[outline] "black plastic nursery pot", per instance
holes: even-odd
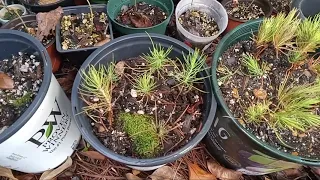
[[[33,12],[37,13],[40,12],[47,12],[55,9],[59,7],[59,6],[63,7],[70,6],[74,5],[74,0],[58,0],[57,2],[49,4],[42,5],[30,3],[28,0],[19,0],[21,4],[23,4],[25,7]]]
[[[204,79],[204,91],[209,92],[205,94],[204,101],[204,106],[202,128],[187,144],[177,151],[162,157],[147,159],[137,159],[120,155],[112,151],[103,145],[95,135],[92,129],[89,118],[82,112],[82,107],[86,104],[80,99],[79,86],[82,82],[80,74],[78,73],[75,79],[72,91],[72,109],[78,126],[85,140],[90,144],[98,151],[108,157],[136,169],[145,170],[155,169],[153,168],[174,161],[183,156],[199,143],[207,133],[213,121],[216,109],[216,102],[212,93],[212,86],[209,78]],[[135,34],[120,37],[101,47],[91,54],[83,64],[81,69],[87,72],[89,65],[108,64],[112,61],[117,62],[132,57],[136,57],[149,52],[149,48],[152,48],[152,44],[147,33],[139,33]],[[173,50],[168,57],[183,59],[183,53],[193,52],[193,50],[178,40],[163,35],[151,34],[150,35],[154,44],[159,44],[166,49],[172,46]],[[208,76],[208,72],[204,71],[199,75],[203,77]]]
[[[169,24],[172,15],[174,11],[174,4],[172,0],[138,0],[134,1],[130,0],[109,0],[108,3],[107,10],[108,8],[108,15],[110,18],[112,22],[114,29],[124,35],[129,34],[138,33],[142,33],[146,32],[151,33],[165,34],[167,25]],[[166,19],[161,23],[151,27],[145,28],[135,28],[124,25],[116,21],[116,18],[121,11],[122,7],[125,5],[130,6],[135,4],[133,3],[137,3],[139,2],[144,2],[149,4],[154,5],[162,9],[167,15],[167,19]]]
[[[72,63],[80,66],[91,53],[99,47],[91,47],[75,49],[63,50],[61,44],[61,25],[59,22],[56,27],[56,47],[57,51],[61,53],[64,58],[67,59]],[[91,12],[88,5],[82,5],[80,6],[74,6],[62,8],[64,12],[63,15],[87,13]],[[90,6],[92,6],[92,11],[95,12],[105,12],[107,15],[107,6],[104,4],[95,4]],[[112,41],[113,37],[112,25],[109,17],[108,30],[111,39]]]
[[[58,71],[59,68],[61,63],[61,58],[59,53],[57,52],[55,43],[56,39],[54,38],[49,44],[45,46],[50,57],[52,66],[52,71],[53,73],[57,71]],[[36,23],[36,15],[32,14],[33,15],[28,15],[22,16],[21,19],[19,18],[16,18],[8,22],[1,27],[3,29],[11,29],[16,30],[20,29],[23,25],[22,21],[21,20],[22,19],[26,24],[32,23]]]
[[[312,17],[319,13],[320,13],[320,1],[318,0],[293,0],[291,6],[292,8],[296,8],[297,9],[299,13],[299,17],[302,19],[309,18],[307,17]]]
[[[252,34],[258,31],[258,28],[262,20],[258,19],[243,24],[237,27],[226,35],[219,44],[215,52],[213,59],[212,74],[214,94],[217,100],[218,106],[214,122],[205,139],[206,144],[209,151],[216,159],[229,168],[235,169],[249,175],[258,175],[271,173],[291,168],[295,168],[300,164],[311,166],[320,166],[320,161],[318,160],[304,158],[296,156],[280,151],[261,141],[243,127],[233,115],[225,102],[217,81],[217,67],[219,59],[224,52],[226,50],[231,46],[236,43],[243,40],[249,40],[252,36]]]

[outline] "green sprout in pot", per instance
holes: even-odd
[[[156,154],[159,149],[160,141],[157,134],[157,131],[152,124],[153,120],[152,116],[138,114],[122,113],[119,115],[119,119],[123,124],[124,129],[127,134],[133,139],[135,152],[139,155],[143,157],[152,157]]]
[[[269,105],[270,107],[271,102],[263,101],[265,102],[260,102],[256,104],[252,104],[254,105],[248,107],[245,112],[246,120],[249,122],[259,123],[265,121],[266,117],[263,117],[268,114],[269,110]]]
[[[144,58],[151,67],[152,70],[155,71],[162,70],[164,66],[168,64],[170,61],[168,58],[168,56],[171,52],[172,51],[172,47],[171,47],[166,50],[160,45],[155,45],[151,39],[152,45],[152,49],[150,49],[150,54],[144,55]]]
[[[13,103],[14,107],[18,108],[24,106],[26,104],[31,102],[32,100],[32,93],[28,92],[26,94],[19,98],[13,101]]]
[[[261,67],[258,62],[259,62],[258,59],[254,58],[255,57],[249,54],[244,54],[243,57],[243,62],[242,62],[244,67],[246,67],[250,75],[255,76],[261,76],[265,74],[266,70],[266,65],[264,62]]]
[[[149,96],[156,87],[156,83],[151,73],[145,72],[136,80],[134,85],[133,86],[137,91],[137,92],[147,96]]]

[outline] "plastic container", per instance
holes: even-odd
[[[98,48],[99,47],[88,47],[84,48],[76,49],[63,50],[61,44],[61,26],[59,22],[56,27],[56,47],[57,51],[61,53],[64,57],[64,58],[69,60],[70,61],[75,65],[81,65],[85,60],[92,52]],[[87,13],[91,12],[88,5],[81,5],[79,6],[74,6],[62,8],[64,12],[63,15]],[[99,4],[95,5],[91,5],[92,7],[93,12],[105,12],[107,15],[107,8],[105,4]],[[110,34],[111,41],[113,39],[113,35],[112,26],[109,17],[109,22],[108,31]]]
[[[212,71],[212,76],[214,93],[218,103],[218,107],[215,119],[213,125],[210,129],[205,139],[208,151],[221,163],[230,168],[235,169],[249,175],[259,175],[266,174],[300,166],[300,164],[310,166],[320,166],[320,161],[318,160],[299,157],[280,151],[266,143],[263,142],[258,139],[243,127],[233,115],[230,111],[224,100],[217,81],[216,71],[219,59],[225,50],[237,42],[244,40],[249,40],[252,36],[252,34],[258,31],[258,27],[262,20],[257,20],[249,21],[241,25],[240,25],[230,32],[222,39],[214,53]]]
[[[265,17],[269,17],[271,16],[273,12],[273,8],[269,0],[254,0],[254,3],[260,7],[261,7],[265,15]],[[233,16],[228,16],[229,19],[227,29],[226,27],[225,33],[227,33],[239,25],[248,21],[249,20],[242,20],[237,18],[231,17]],[[225,6],[232,3],[232,0],[224,0],[220,3],[224,6]],[[239,4],[241,2],[252,2],[252,0],[238,0]]]
[[[23,14],[21,15],[26,15],[27,13],[26,8],[23,6],[19,4],[11,4],[13,5],[8,5],[7,8],[11,9],[9,8],[15,9],[19,9],[23,11]],[[7,10],[6,8],[2,8],[0,11],[0,21],[3,25],[4,24],[10,20],[3,19],[4,16],[7,11]]]
[[[52,73],[51,64],[48,54],[46,50],[41,43],[31,36],[26,33],[14,30],[8,30],[0,29],[0,60],[9,58],[14,54],[18,54],[19,51],[34,55],[43,62],[43,81],[37,95],[31,104],[21,116],[10,126],[0,134],[0,166],[28,173],[37,173],[52,169],[58,166],[66,160],[74,151],[80,139],[80,133],[75,123],[72,115],[70,102],[55,78]]]
[[[108,0],[91,0],[89,1],[93,4],[107,4],[108,2]]]
[[[137,1],[131,0],[109,0],[107,6],[107,11],[113,25],[113,28],[119,32],[124,35],[129,34],[138,33],[142,33],[146,32],[151,33],[165,34],[166,28],[170,21],[174,9],[174,5],[172,0],[135,0]],[[122,6],[127,5],[127,6],[131,6],[135,4],[136,1],[136,3],[140,2],[144,2],[149,4],[154,5],[162,9],[167,15],[167,19],[161,23],[157,25],[147,28],[135,28],[124,25],[120,23],[115,20],[118,15],[121,11]]]
[[[204,83],[205,91],[211,93],[206,93],[204,99],[204,107],[203,126],[199,133],[193,138],[187,144],[177,151],[162,157],[147,159],[138,159],[117,154],[106,147],[100,142],[93,132],[92,127],[88,118],[85,114],[81,113],[84,102],[80,99],[79,90],[79,86],[82,81],[79,73],[78,73],[73,84],[72,95],[72,105],[73,113],[76,119],[76,122],[84,138],[91,146],[104,155],[112,159],[135,169],[142,170],[150,170],[155,169],[163,165],[174,161],[187,153],[201,141],[211,126],[216,110],[216,102],[212,93],[210,79],[205,79]],[[107,64],[113,61],[115,62],[133,57],[139,56],[144,53],[148,53],[152,45],[149,36],[145,33],[139,33],[137,34],[127,35],[116,39],[109,43],[101,47],[89,56],[80,69],[87,71],[89,65]],[[156,34],[149,34],[155,44],[161,44],[162,47],[166,48],[173,47],[173,49],[169,56],[173,58],[177,57],[183,60],[183,54],[193,50],[181,42],[177,40],[167,36]],[[208,76],[208,72],[204,72],[200,75],[203,77]]]
[[[177,30],[181,40],[188,44],[190,44],[193,46],[199,47],[201,48],[208,44],[218,37],[226,28],[228,23],[228,16],[226,11],[222,5],[216,0],[181,0],[178,4],[175,11],[176,23]],[[183,28],[183,27],[179,22],[178,18],[179,20],[180,15],[190,9],[199,10],[205,12],[209,15],[212,16],[218,25],[219,29],[219,33],[214,36],[208,37],[202,37],[194,35]]]
[[[19,0],[21,4],[22,4],[28,9],[35,13],[42,12],[48,12],[57,8],[60,6],[61,7],[71,6],[74,5],[74,0],[58,0],[57,2],[49,4],[41,5],[37,4],[33,4],[29,3],[25,0]]]
[[[295,8],[297,9],[299,13],[299,17],[302,19],[304,19],[308,17],[311,17],[319,13],[320,13],[320,1],[318,0],[293,0],[291,6],[291,8]]]
[[[49,44],[45,46],[50,57],[52,66],[52,72],[55,73],[59,69],[61,62],[61,58],[59,53],[57,52],[55,44],[56,39],[54,38]],[[16,30],[20,29],[23,25],[23,24],[20,19],[21,18],[16,18],[8,22],[1,27],[3,29],[11,29]],[[24,22],[24,23],[28,24],[32,23],[36,25],[37,24],[36,19],[36,15],[26,15],[21,17]]]

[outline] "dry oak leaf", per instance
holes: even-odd
[[[14,82],[11,77],[10,77],[6,74],[2,72],[0,72],[0,89],[13,89],[14,87]]]
[[[101,46],[107,43],[111,40],[110,37],[107,37],[107,38],[101,41],[94,44],[95,47]]]
[[[267,91],[263,89],[254,89],[253,92],[254,96],[258,98],[259,99],[263,100],[266,99],[267,95]]]
[[[2,167],[0,167],[0,177],[5,177],[10,179],[11,180],[19,180],[13,176],[11,169],[6,168]]]
[[[217,178],[213,174],[209,173],[206,171],[200,168],[197,164],[189,163],[188,162],[189,176],[189,180],[216,180]]]
[[[100,153],[96,151],[83,151],[85,152],[81,152],[81,154],[89,158],[99,160],[105,160],[106,158],[105,156]]]
[[[225,180],[237,180],[242,179],[242,173],[240,172],[229,169],[226,168],[221,166],[215,162],[213,161],[208,161],[207,164],[207,166],[210,172],[216,176],[217,178]]]
[[[151,179],[152,180],[183,180],[183,179],[177,172],[173,170],[174,169],[168,166],[163,166],[161,167],[156,170],[149,176]]]
[[[57,8],[57,9],[50,11],[46,13],[38,13],[36,16],[38,27],[36,38],[41,41],[42,41],[42,39],[48,35],[49,35],[51,30],[55,30],[56,26],[60,21],[60,19],[63,13],[63,9],[60,7]]]
[[[115,66],[115,73],[120,76],[124,73],[125,66],[124,68],[125,65],[125,62],[123,61],[119,61]]]
[[[138,13],[133,13],[135,14],[130,15],[130,19],[133,25],[137,28],[145,28],[150,27],[152,26],[152,22],[151,21],[146,15]]]
[[[46,171],[41,175],[40,180],[50,180],[54,179],[60,174],[72,165],[72,159],[68,156],[67,160],[61,165],[55,169]]]
[[[127,180],[143,180],[141,178],[131,173],[128,173],[125,175]]]
[[[140,171],[135,169],[132,169],[132,174],[134,175],[136,175],[140,174]]]
[[[232,93],[233,97],[237,99],[239,99],[240,98],[238,90],[239,89],[233,88]]]

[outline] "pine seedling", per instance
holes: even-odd
[[[152,73],[144,73],[136,80],[134,85],[132,86],[138,91],[136,92],[141,93],[145,95],[150,95],[152,92],[156,87],[156,83],[154,79],[151,74]]]
[[[152,44],[152,49],[150,49],[150,53],[146,55],[142,56],[151,67],[152,70],[156,71],[162,69],[163,65],[164,66],[170,62],[168,59],[168,55],[171,53],[172,49],[172,47],[169,47],[169,48],[165,50],[166,49],[159,44],[158,45],[153,42],[151,38],[150,37]]]
[[[207,56],[203,55],[201,51],[199,49],[195,49],[194,53],[189,53],[187,56],[183,55],[184,59],[184,62],[181,62],[181,67],[180,69],[176,68],[175,77],[180,84],[188,90],[190,90],[193,86],[193,84],[197,82],[206,78],[208,77],[202,77],[198,78],[197,76],[198,74],[206,69],[204,67],[206,63]]]
[[[317,59],[311,58],[312,59],[308,62],[308,66],[310,70],[319,75],[320,75],[320,55]]]
[[[96,68],[92,65],[88,66],[88,71],[86,72],[83,70],[81,74],[83,81],[81,84],[80,93],[87,96],[92,96],[92,95],[98,98],[100,103],[95,103],[97,104],[91,106],[84,109],[87,114],[89,109],[95,109],[99,108],[106,109],[108,113],[109,126],[110,125],[111,126],[113,121],[112,100],[112,95],[113,83],[118,79],[114,70],[115,66],[114,63],[110,63],[107,69],[104,65],[99,64],[97,68]]]
[[[258,47],[263,46],[264,46],[268,43],[272,42],[273,41],[273,37],[276,29],[274,26],[275,21],[275,17],[271,17],[269,18],[265,18],[262,22],[260,26],[258,32],[256,37],[255,35],[255,41]]]
[[[153,119],[151,116],[145,115],[126,113],[120,113],[119,116],[119,120],[122,122],[124,130],[132,139],[133,141],[133,145],[135,152],[139,155],[143,157],[152,157],[157,153],[160,148],[160,141],[157,134],[157,130],[154,128],[153,123]]]
[[[269,109],[270,102],[266,102],[260,103],[254,104],[251,106],[249,106],[245,112],[245,116],[247,121],[251,123],[259,123],[264,121],[264,116],[268,113]]]
[[[243,57],[243,61],[242,59],[243,64],[247,69],[250,75],[255,76],[262,76],[265,72],[265,70],[261,68],[259,64],[257,59],[253,56],[249,54],[244,54]]]
[[[308,54],[302,51],[294,51],[290,52],[288,59],[289,62],[292,63],[297,63],[305,61],[308,58]]]
[[[310,17],[301,22],[297,30],[297,34],[296,41],[297,51],[299,51],[303,53],[308,53],[317,51],[315,50],[320,47],[320,14],[318,14],[312,18]]]
[[[273,38],[273,42],[274,48],[276,49],[277,55],[281,50],[285,49],[292,48],[294,43],[293,40],[296,36],[297,29],[300,22],[296,15],[297,10],[293,8],[286,17],[283,13],[279,13],[274,19],[274,26],[275,30]]]
[[[32,93],[28,92],[26,94],[19,98],[15,100],[14,99],[12,103],[14,107],[19,108],[26,105],[28,103],[32,101]]]

